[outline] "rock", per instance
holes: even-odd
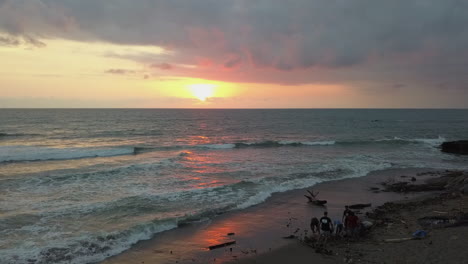
[[[362,221],[361,223],[364,228],[369,228],[373,226],[373,223],[369,221]]]
[[[367,203],[369,204],[357,204],[349,205],[349,208],[352,209],[362,209],[366,207],[370,207],[371,205],[371,203]]]
[[[460,188],[460,192],[464,194],[464,195],[468,195],[468,184],[465,184],[464,186]]]
[[[445,186],[447,183],[447,179],[443,179],[437,178],[439,179],[432,179],[428,180],[426,184],[420,184],[416,185],[408,184],[408,182],[398,182],[390,185],[386,185],[386,191],[399,192],[403,193],[410,192],[417,192],[434,191],[438,191],[445,190]]]
[[[446,142],[442,143],[440,147],[441,147],[441,151],[448,153],[467,155],[468,155],[468,140],[459,140],[461,141],[456,141]]]
[[[417,220],[419,224],[423,227],[428,228],[444,228],[461,225],[463,222],[460,220],[456,218],[452,218],[444,216],[428,216],[426,217],[420,218]]]

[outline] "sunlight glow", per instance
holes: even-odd
[[[198,98],[201,101],[206,101],[206,99],[213,96],[214,95],[214,91],[216,87],[216,85],[212,84],[193,84],[189,86],[189,87],[194,97]]]

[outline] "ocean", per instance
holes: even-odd
[[[468,157],[442,153],[438,147],[444,141],[468,139],[468,110],[293,109],[289,110],[118,109],[0,109],[0,263],[88,263],[97,262],[124,251],[140,240],[147,240],[161,232],[194,222],[205,221],[228,211],[239,210],[264,202],[272,193],[302,188],[326,181],[363,176],[373,171],[398,168],[468,169]]]

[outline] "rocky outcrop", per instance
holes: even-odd
[[[402,193],[413,192],[428,192],[432,191],[459,192],[468,195],[468,172],[462,171],[445,171],[441,177],[427,179],[424,183],[414,184],[407,182],[399,182],[393,183],[383,182],[384,190],[387,191]]]
[[[461,141],[457,141],[445,142],[441,144],[441,149],[443,152],[450,153],[459,154],[468,155],[468,140],[459,140]]]

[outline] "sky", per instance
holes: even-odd
[[[363,0],[83,0],[0,0],[0,108],[89,108],[336,108],[468,108],[468,0],[399,0],[385,1]]]

